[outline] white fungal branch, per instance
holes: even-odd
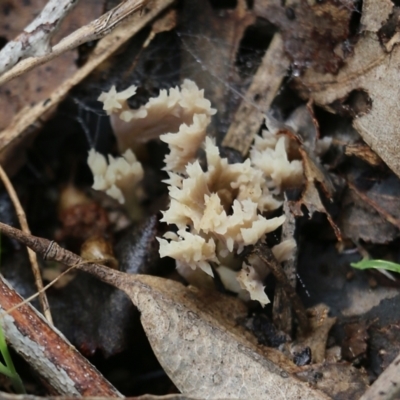
[[[164,159],[165,165],[164,169],[170,177],[163,182],[168,184],[170,203],[161,221],[176,227],[176,232],[167,232],[163,238],[158,238],[160,256],[175,258],[178,272],[191,283],[197,284],[202,278],[205,283],[211,279],[215,267],[223,282],[231,290],[239,293],[246,292],[248,298],[259,301],[263,306],[269,302],[264,290],[263,282],[269,271],[259,257],[248,258],[249,265],[244,265],[239,273],[238,256],[246,246],[254,245],[283,224],[285,215],[269,218],[266,213],[278,209],[282,203],[282,192],[286,187],[300,187],[304,180],[301,160],[289,157],[290,143],[286,136],[266,130],[255,141],[247,159],[239,163],[230,163],[220,155],[219,149],[213,140],[206,135],[207,127],[216,111],[193,81],[185,80],[180,87],[160,91],[159,96],[150,99],[146,104],[135,110],[131,110],[126,100],[137,92],[134,85],[119,93],[114,87],[99,97],[105,111],[109,113],[120,151],[125,151],[123,158],[127,158],[126,153],[149,140],[158,138],[169,146],[169,152]],[[296,244],[294,240],[287,240],[271,249],[280,262],[291,257]],[[102,171],[100,179],[94,173],[94,188],[113,194],[104,182],[111,184],[113,180],[103,178],[107,162],[102,158]],[[202,167],[198,159],[198,151],[203,148],[206,160],[206,168]],[[94,163],[93,153],[89,158],[89,165]],[[199,269],[205,273],[200,279]],[[114,161],[110,159],[110,168]]]
[[[88,164],[93,174],[94,178],[93,189],[105,191],[109,196],[117,200],[122,204],[125,203],[126,199],[130,199],[135,194],[137,184],[143,177],[143,169],[141,164],[136,159],[135,155],[128,149],[121,157],[115,158],[110,155],[108,157],[108,164],[105,157],[91,148],[88,158]]]
[[[18,37],[7,43],[0,52],[0,74],[10,69],[22,59],[34,56],[44,56],[52,51],[50,42],[53,36],[60,24],[63,20],[75,6],[79,0],[49,0],[45,7],[35,20],[31,22]]]

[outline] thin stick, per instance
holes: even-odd
[[[7,341],[19,355],[23,357],[44,381],[52,388],[51,392],[71,398],[94,397],[108,398],[117,397],[123,397],[101,374],[97,369],[92,366],[87,359],[78,352],[59,331],[49,324],[38,311],[28,303],[9,314],[2,314],[1,324]],[[23,300],[0,275],[0,312],[11,309]],[[20,231],[24,236],[26,234]]]
[[[286,74],[290,64],[289,60],[285,53],[283,40],[280,34],[276,33],[273,38],[254,77],[252,82],[235,114],[231,125],[223,140],[222,145],[240,151],[242,155],[246,155],[265,118],[265,114],[269,109],[273,100],[277,93]]]
[[[168,7],[172,5],[175,0],[153,0],[150,8],[148,12],[143,11],[143,15],[136,14],[126,22],[121,24],[108,35],[99,40],[95,48],[89,57],[87,62],[70,77],[63,82],[49,95],[46,98],[32,106],[25,106],[15,115],[7,128],[0,132],[0,151],[2,151],[16,140],[22,140],[21,137],[30,134],[40,126],[40,122],[41,116],[63,100],[69,91],[86,77],[113,53]],[[4,76],[0,76],[0,83],[3,77]]]
[[[58,261],[69,267],[75,266],[76,268],[94,275],[105,282],[115,286],[117,281],[123,281],[125,274],[96,263],[84,259],[72,252],[61,247],[56,243],[47,239],[34,236],[0,222],[0,231],[7,236],[16,240],[25,245],[40,255],[46,260]]]
[[[62,277],[68,273],[73,269],[77,267],[76,265],[69,267],[68,269],[64,271],[39,291],[29,297],[25,299],[20,303],[5,311],[5,314],[9,314],[13,311],[22,306],[30,302],[40,295],[42,293],[43,293],[52,286]],[[0,320],[4,316],[0,314]]]
[[[79,2],[75,0],[49,0],[46,5],[40,13],[24,30],[20,35],[13,40],[7,43],[0,51],[0,74],[5,72],[10,69],[21,60],[29,57],[38,56],[42,56],[51,52],[51,47],[50,42],[60,24],[66,16],[76,5]]]
[[[55,58],[69,50],[74,49],[81,45],[90,41],[98,40],[105,36],[117,27],[122,22],[126,20],[129,16],[138,11],[142,10],[149,0],[125,0],[111,10],[92,22],[78,29],[63,39],[48,52],[46,54],[28,58],[21,61],[11,69],[0,76],[0,85],[29,71],[35,67],[43,64]]]
[[[37,254],[28,247],[28,255],[31,265],[35,281],[36,286],[39,293],[39,299],[44,315],[50,324],[53,324],[52,318],[47,297],[43,289],[43,283],[37,259]],[[22,231],[28,234],[31,234],[27,221],[25,213],[20,203],[19,199],[15,190],[5,171],[0,164],[0,177],[10,197],[15,209]]]
[[[39,291],[27,298],[22,302],[18,304],[7,310],[6,310],[5,314],[9,314],[10,313],[16,309],[30,302],[40,295],[42,293],[49,289],[52,286],[60,279],[67,274],[72,270],[79,267],[80,264],[76,264],[70,267],[61,273]],[[97,259],[99,260],[94,259],[92,260],[86,260],[83,262],[81,264],[94,263],[100,263],[104,262],[104,259]],[[1,320],[2,316],[0,313],[0,318]]]

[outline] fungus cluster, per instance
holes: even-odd
[[[108,167],[104,157],[90,150],[89,162],[95,177],[94,188],[105,191],[123,203],[127,195],[127,184],[132,191],[144,174],[132,151],[142,142],[156,138],[168,144],[170,151],[165,158],[165,170],[170,177],[164,182],[168,185],[170,200],[169,208],[164,211],[162,221],[176,228],[159,239],[161,257],[169,256],[176,260],[178,271],[190,280],[191,273],[200,270],[213,277],[214,266],[225,285],[231,290],[238,292],[242,289],[249,293],[251,298],[257,300],[263,305],[269,302],[262,283],[267,273],[265,265],[255,258],[249,260],[250,265],[239,265],[233,256],[240,254],[246,246],[255,244],[268,233],[277,229],[285,220],[284,216],[266,218],[265,213],[279,208],[282,203],[280,196],[282,189],[287,186],[299,186],[303,180],[302,161],[288,159],[288,139],[283,135],[276,135],[266,130],[255,141],[248,158],[243,162],[230,164],[227,159],[220,156],[219,149],[211,138],[206,136],[206,129],[215,111],[194,82],[186,79],[180,87],[160,91],[160,95],[136,110],[130,110],[126,100],[136,92],[135,86],[118,93],[113,86],[108,93],[102,93],[99,100],[103,102],[105,111],[110,114],[120,150],[125,152],[120,159],[109,158]],[[281,261],[290,257],[295,244],[292,239],[273,247],[274,255]],[[197,157],[201,149],[205,150],[206,168],[202,167]]]

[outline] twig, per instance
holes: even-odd
[[[62,248],[55,242],[47,239],[34,236],[0,222],[0,231],[7,236],[16,240],[25,245],[35,252],[40,255],[46,260],[57,261],[62,263],[69,267],[75,267],[86,272],[94,274],[101,279],[104,275],[104,269],[108,270],[108,268],[90,261],[85,260],[71,251]],[[111,275],[113,271],[111,271],[106,275]],[[115,275],[118,275],[117,271],[114,271]]]
[[[300,298],[296,292],[294,287],[291,285],[289,280],[278,261],[277,261],[270,248],[261,242],[260,244],[256,245],[254,249],[254,253],[266,264],[281,286],[282,286],[290,300],[291,304],[296,315],[302,332],[305,333],[309,331],[309,322],[307,317],[306,310]],[[3,230],[1,223],[0,225],[0,229]]]
[[[51,325],[53,322],[51,314],[47,297],[43,289],[43,283],[40,270],[37,259],[36,253],[28,248],[28,255],[31,265],[37,289],[39,292],[39,299],[44,315]],[[12,184],[3,168],[0,165],[0,178],[4,185],[10,197],[15,209],[21,228],[25,233],[29,234],[31,233],[28,225],[25,213],[21,205],[17,194]]]
[[[247,154],[250,147],[263,122],[264,115],[268,110],[281,85],[283,79],[287,73],[290,63],[284,51],[283,41],[280,34],[276,33],[269,46],[248,90],[245,95],[245,99],[249,101],[243,100],[235,114],[233,121],[222,143],[223,146],[229,147],[241,152],[244,157]]]
[[[47,53],[26,59],[22,61],[9,71],[0,76],[0,85],[25,73],[37,66],[53,59],[69,50],[74,49],[86,42],[100,39],[109,33],[128,17],[137,11],[141,10],[150,0],[126,0],[99,18],[84,26],[75,31],[60,41],[57,45],[53,46],[52,51]]]
[[[362,396],[359,400],[395,400],[400,398],[400,353],[387,368],[380,375],[377,379],[372,385]]]
[[[75,264],[77,265],[73,265],[61,273],[39,291],[25,299],[20,303],[9,309],[5,312],[8,314],[25,304],[29,303],[34,299],[47,290],[52,286],[60,279],[67,274],[72,270],[79,267],[80,264]],[[87,264],[88,262],[93,263],[99,263],[104,265],[104,259],[100,259],[96,260],[95,259],[91,260],[85,260],[80,263],[83,264]]]
[[[123,397],[56,329],[49,325],[43,317],[29,304],[26,304],[8,314],[2,313],[0,319],[6,339],[12,346],[46,381],[58,394],[76,396]],[[5,311],[21,303],[23,300],[0,275],[0,309]]]
[[[33,56],[43,56],[51,52],[51,47],[50,42],[58,27],[65,17],[75,6],[79,2],[76,0],[49,0],[41,12],[34,21],[30,23],[18,37],[6,44],[0,52],[0,75],[10,69],[21,60]]]
[[[15,115],[12,121],[6,129],[0,132],[0,152],[23,135],[27,135],[33,130],[37,129],[40,124],[37,119],[60,102],[72,88],[85,78],[97,67],[122,45],[139,31],[176,0],[152,0],[150,11],[142,15],[135,15],[125,23],[120,25],[110,34],[106,36],[98,42],[95,48],[89,57],[88,61],[72,76],[61,84],[49,97],[33,106],[25,107]]]
[[[272,314],[274,323],[277,328],[291,335],[292,331],[292,310],[290,306],[290,301],[284,287],[278,282],[277,283],[275,290]],[[294,239],[295,227],[295,217],[290,211],[286,195],[285,196],[283,210],[286,217],[285,221],[282,227],[282,232],[281,241],[289,239]],[[291,286],[296,287],[296,273],[297,247],[292,258],[282,263],[284,272],[290,282]]]
[[[75,265],[70,267],[61,273],[54,279],[45,286],[39,291],[25,299],[20,303],[7,310],[6,313],[8,314],[15,310],[16,309],[28,303],[29,303],[52,286],[60,279],[67,274],[72,270],[78,266]]]

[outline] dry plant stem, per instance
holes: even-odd
[[[309,322],[307,317],[306,310],[300,298],[291,284],[282,267],[276,259],[272,252],[270,248],[264,244],[260,243],[254,247],[254,253],[265,263],[277,280],[278,282],[283,288],[289,298],[295,314],[298,320],[299,325],[302,332],[305,333],[309,331]],[[0,229],[3,229],[1,224]]]
[[[137,11],[142,10],[149,0],[126,0],[99,18],[80,28],[61,40],[58,44],[54,46],[50,52],[23,60],[12,69],[0,77],[0,86],[8,81],[17,77],[39,65],[41,65],[48,61],[53,59],[69,50],[74,49],[86,42],[100,39],[109,33],[128,17]]]
[[[359,400],[395,400],[400,398],[400,353],[394,360],[381,374],[378,378],[372,385],[363,395]]]
[[[10,309],[7,310],[7,313],[10,313],[16,309],[24,305],[25,304],[29,303],[56,283],[59,279],[67,274],[77,266],[73,266],[71,267],[70,267],[59,275],[53,280],[45,286],[39,291],[29,297],[25,299],[20,303]]]
[[[26,304],[8,314],[3,312],[0,315],[0,319],[7,342],[17,351],[58,394],[63,395],[75,396],[122,397],[120,393],[69,343],[61,333],[47,323],[45,319],[30,304]],[[12,308],[21,303],[23,300],[0,275],[0,310],[5,311]]]
[[[41,126],[38,120],[42,115],[51,109],[65,97],[69,90],[85,78],[123,44],[138,32],[176,0],[152,0],[150,11],[143,10],[141,15],[136,14],[118,27],[108,35],[99,41],[86,63],[70,78],[62,83],[52,94],[52,95],[43,101],[36,104],[32,107],[25,107],[15,116],[9,126],[0,133],[0,152],[18,138],[21,139],[21,135],[27,135]]]
[[[121,281],[121,273],[108,269],[101,265],[90,262],[87,262],[77,255],[61,247],[53,241],[27,234],[6,224],[0,222],[0,231],[9,237],[13,238],[27,246],[47,260],[58,261],[70,267],[74,266],[84,271],[95,275],[104,281],[116,287],[116,281]],[[268,267],[285,290],[290,300],[295,313],[298,319],[302,332],[307,332],[309,329],[309,324],[305,309],[300,299],[295,290],[291,285],[279,262],[276,259],[269,247],[263,244],[257,244],[253,250]],[[122,282],[120,288],[125,287]]]
[[[289,67],[290,63],[284,51],[283,41],[280,34],[276,33],[269,46],[245,96],[247,100],[243,100],[235,114],[233,121],[222,143],[223,146],[232,148],[240,152],[244,156],[247,154],[256,134],[258,133],[264,119],[264,114],[269,110],[270,106],[280,87]]]
[[[7,43],[0,52],[0,75],[10,69],[21,60],[30,57],[37,57],[44,56],[51,52],[51,47],[50,42],[59,25],[70,11],[73,9],[78,2],[77,0],[49,0],[41,12],[34,21],[30,23],[16,39]]]
[[[276,327],[290,335],[292,334],[293,322],[292,310],[290,306],[290,301],[283,286],[278,282],[275,291],[272,314],[273,316],[273,321]],[[283,209],[286,219],[282,227],[282,234],[281,241],[294,238],[295,228],[295,217],[291,212],[289,207],[287,198],[285,193],[285,199]],[[282,263],[284,272],[288,279],[292,287],[296,287],[296,271],[297,249],[296,247],[295,253],[292,258]]]
[[[10,238],[13,238],[31,249],[42,256],[46,260],[57,261],[64,264],[69,267],[75,267],[86,272],[94,274],[102,280],[115,286],[115,280],[110,279],[110,276],[115,275],[117,278],[122,273],[110,269],[101,265],[91,262],[87,262],[79,256],[61,247],[53,241],[27,234],[22,231],[0,222],[0,231]],[[106,269],[107,273],[104,272]]]
[[[44,315],[50,324],[53,324],[52,318],[47,297],[43,289],[43,283],[40,270],[37,259],[36,253],[28,248],[28,255],[31,265],[37,289],[39,292],[39,299]],[[20,203],[19,199],[15,190],[4,169],[0,165],[0,177],[10,197],[15,209],[21,228],[25,233],[29,234],[31,233],[28,225],[25,213]]]

